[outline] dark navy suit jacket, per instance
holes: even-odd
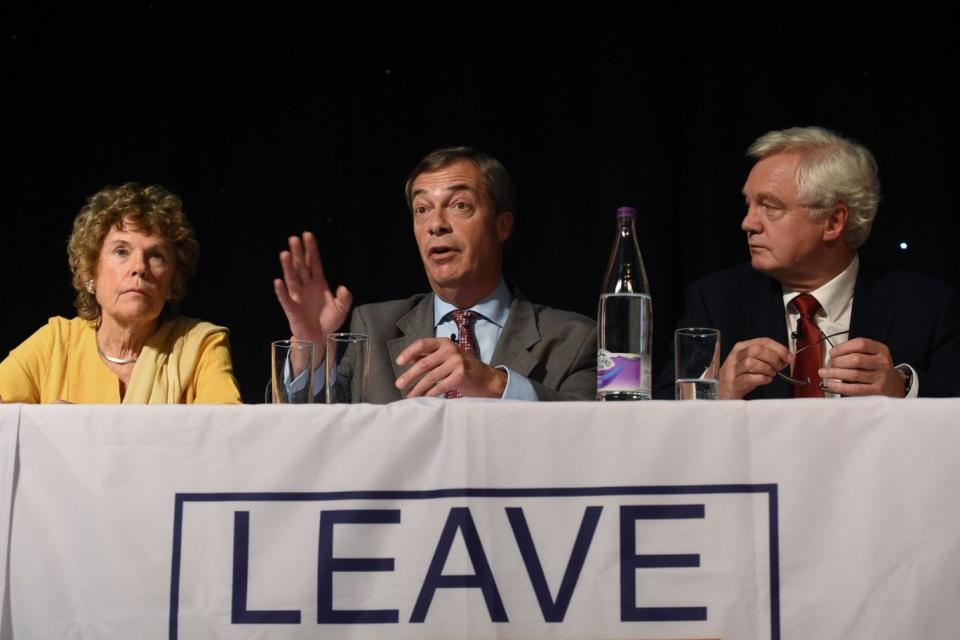
[[[960,396],[960,305],[956,289],[935,278],[915,272],[897,272],[881,275],[871,273],[862,261],[855,286],[849,338],[864,337],[884,343],[890,350],[894,364],[907,363],[917,371],[919,380],[919,395],[923,397]],[[699,326],[716,328],[721,331],[721,364],[737,342],[766,336],[788,346],[788,340],[781,284],[771,277],[753,270],[747,262],[738,266],[708,276],[690,286],[687,293],[686,308],[678,326],[685,327]],[[655,398],[665,399],[673,398],[674,362],[671,343],[670,358],[656,378]],[[747,395],[746,399],[793,397],[790,385],[777,377],[770,384],[760,386]]]

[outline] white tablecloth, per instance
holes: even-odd
[[[960,400],[894,401],[880,398],[752,402],[534,403],[420,400],[381,406],[109,407],[0,405],[0,490],[5,601],[0,636],[8,638],[708,638],[793,638],[960,638]]]

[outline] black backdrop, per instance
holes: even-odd
[[[871,147],[879,161],[885,194],[872,237],[861,254],[888,267],[918,268],[956,283],[960,272],[954,246],[960,237],[955,192],[958,140],[957,20],[945,11],[859,2],[840,6],[707,4],[463,3],[393,5],[365,2],[294,5],[137,2],[119,5],[7,3],[0,8],[3,94],[3,140],[0,353],[4,354],[53,315],[73,315],[65,246],[73,217],[88,196],[103,186],[131,180],[161,184],[181,195],[201,241],[201,263],[183,312],[231,327],[236,369],[246,401],[259,401],[268,372],[268,343],[288,334],[270,285],[287,235],[307,229],[317,232],[330,280],[350,286],[360,304],[426,290],[401,192],[406,173],[425,152],[442,145],[476,145],[502,160],[517,183],[521,211],[506,268],[532,300],[593,315],[613,233],[615,206],[638,206],[640,242],[653,288],[658,369],[688,281],[746,258],[740,189],[750,165],[743,152],[755,137],[771,129],[812,123],[839,130]]]

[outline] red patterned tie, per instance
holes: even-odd
[[[799,334],[796,340],[796,348],[797,354],[795,359],[792,377],[799,379],[810,378],[810,383],[806,385],[794,386],[793,393],[794,397],[824,397],[824,392],[820,389],[821,379],[818,372],[823,363],[823,347],[818,327],[814,319],[815,314],[822,307],[815,297],[810,294],[805,293],[793,298],[790,302],[799,313],[800,317],[797,327]]]
[[[460,310],[458,309],[451,312],[454,321],[458,329],[458,345],[460,349],[479,358],[479,351],[472,328],[473,321],[481,316],[477,312],[470,310]],[[444,397],[448,399],[464,397],[459,389],[453,389],[444,393]]]

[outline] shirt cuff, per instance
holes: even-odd
[[[917,371],[909,364],[904,363],[896,366],[895,369],[902,369],[904,368],[909,369],[912,376],[912,382],[909,390],[905,396],[904,399],[918,398],[919,390],[919,377]]]
[[[307,386],[308,372],[305,368],[297,377],[293,378],[289,357],[285,363],[283,375],[283,383],[288,394],[294,394],[303,390]],[[323,365],[315,370],[314,374],[313,393],[314,398],[325,391],[325,371]]]
[[[530,380],[505,366],[497,366],[496,368],[507,372],[507,383],[501,398],[511,400],[538,401],[538,397]]]

